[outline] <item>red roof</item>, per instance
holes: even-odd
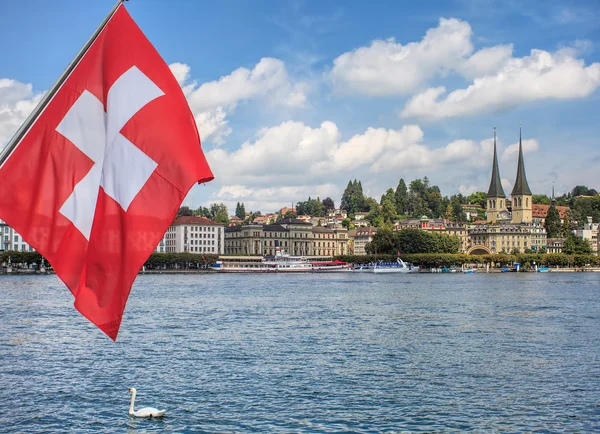
[[[545,218],[551,205],[533,204],[532,207],[532,216],[535,218]],[[566,206],[556,206],[557,211],[558,210],[561,220],[569,210],[570,212],[570,208]]]
[[[193,216],[180,216],[175,219],[172,225],[219,225],[223,226],[223,224],[215,222],[205,217]]]

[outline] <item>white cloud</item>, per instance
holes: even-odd
[[[263,98],[274,105],[290,105],[294,107],[303,106],[306,102],[306,96],[302,94],[302,90],[295,87],[290,81],[284,62],[278,59],[270,58],[263,58],[256,64],[252,70],[245,68],[239,68],[228,75],[214,81],[204,83],[190,90],[187,96],[189,102],[193,110],[202,111],[220,107],[228,108],[246,100],[257,98]]]
[[[510,45],[501,45],[492,47],[484,48],[476,52],[463,62],[458,64],[456,68],[459,73],[464,77],[472,79],[494,73],[500,71],[508,62],[512,56],[513,47],[511,43]]]
[[[217,80],[199,84],[190,80],[191,67],[182,63],[174,63],[169,65],[178,82],[182,87],[195,118],[203,141],[209,140],[218,145],[222,143],[231,132],[227,118],[241,102],[256,99],[265,100],[269,105],[296,108],[306,107],[308,103],[306,93],[308,89],[306,84],[302,82],[293,83],[290,79],[284,62],[278,59],[270,58],[263,58],[255,65],[253,69],[239,68]]]
[[[393,39],[373,41],[370,46],[359,48],[341,55],[335,59],[330,75],[335,91],[339,93],[355,93],[378,96],[410,94],[432,77],[451,71],[455,71],[468,78],[497,71],[511,58],[512,45],[485,48],[473,53],[472,34],[471,27],[467,22],[452,18],[448,19],[441,18],[438,27],[429,29],[421,42],[413,42],[403,45]]]
[[[41,99],[43,95],[42,93],[36,94],[33,93],[31,84],[26,84],[10,79],[0,79],[0,147],[5,145]]]
[[[464,168],[482,168],[491,164],[492,140],[486,139],[479,142],[471,140],[457,140],[439,148],[432,148],[423,143],[423,132],[418,125],[407,125],[398,130],[378,128],[370,128],[343,141],[336,123],[325,121],[316,129],[299,122],[289,121],[274,127],[261,130],[253,142],[247,140],[238,150],[213,149],[206,154],[216,177],[224,184],[263,185],[267,183],[278,183],[283,185],[302,184],[307,178],[317,183],[345,177],[357,171],[377,173],[379,177],[385,173],[397,173],[402,170],[414,171],[420,169],[424,171],[459,164]]]
[[[473,185],[460,185],[458,188],[459,193],[463,195],[464,196],[469,196],[470,194],[480,190],[477,186]]]
[[[516,160],[518,156],[518,151],[519,143],[517,142],[510,145],[504,149],[502,153],[501,160]],[[522,140],[523,149],[523,153],[526,154],[538,151],[539,147],[539,142],[534,139],[529,139],[527,140]]]
[[[171,71],[180,85],[181,87],[188,80],[190,73],[191,68],[186,64],[176,62],[169,65]]]
[[[202,141],[211,138],[211,140],[215,145],[219,145],[223,143],[225,139],[232,131],[226,118],[227,114],[225,110],[221,107],[217,107],[216,109],[200,112],[194,115]]]
[[[263,212],[272,212],[286,206],[288,207],[299,200],[305,200],[310,196],[314,198],[319,197],[322,199],[329,197],[336,198],[342,196],[338,186],[329,183],[315,185],[309,184],[289,186],[281,186],[264,188],[256,187],[250,187],[243,185],[225,185],[211,195],[211,199],[206,204],[217,202],[226,204],[230,213],[235,209],[237,202],[243,202],[246,210],[260,210]]]
[[[561,100],[587,97],[600,86],[600,63],[595,63],[586,67],[583,60],[575,58],[573,49],[561,49],[553,54],[543,50],[534,49],[529,56],[511,59],[499,72],[476,79],[468,88],[455,90],[443,98],[446,89],[442,87],[430,88],[412,98],[406,105],[400,116],[405,117],[417,117],[437,119],[476,114],[504,109],[520,104],[547,99],[557,99]]]

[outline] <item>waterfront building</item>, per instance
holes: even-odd
[[[32,252],[36,250],[27,243],[17,231],[12,228],[6,223],[0,219],[0,234],[2,242],[1,241],[0,251],[23,251]]]
[[[225,228],[223,224],[212,221],[205,217],[191,216],[179,216],[174,221],[165,233],[164,240],[166,247],[166,252],[173,253],[180,253],[184,252],[195,253],[224,254],[224,238]]]
[[[584,225],[583,229],[575,230],[573,231],[575,235],[587,241],[590,245],[594,253],[594,254],[598,254],[598,233],[599,227],[598,223],[593,223],[592,217],[588,216]]]
[[[547,240],[545,228],[538,224],[514,224],[506,222],[499,223],[491,223],[480,225],[476,225],[468,230],[470,242],[470,246],[467,253],[472,254],[480,254],[511,253],[515,251],[522,253],[526,250],[531,250],[537,252],[546,247]]]
[[[468,253],[498,253],[503,252],[510,253],[514,251],[522,252],[526,250],[539,251],[546,247],[547,235],[544,227],[539,219],[534,222],[533,213],[532,193],[527,181],[523,153],[521,128],[519,138],[519,149],[516,178],[511,195],[511,201],[507,200],[502,186],[498,162],[496,142],[496,131],[494,127],[494,146],[492,170],[492,174],[487,196],[486,208],[487,220],[484,224],[476,225],[468,230],[470,240]]]
[[[362,227],[356,229],[353,242],[354,246],[354,255],[363,255],[367,254],[365,249],[366,245],[372,241],[373,237],[377,231],[377,227],[368,227],[362,228]]]
[[[564,239],[562,238],[548,238],[547,241],[547,253],[562,253],[562,249],[564,244]]]
[[[255,224],[238,226],[225,229],[225,254],[258,255],[274,255],[277,247],[290,255],[311,256],[325,256],[346,255],[348,251],[348,230],[342,227],[336,228],[314,226],[310,223],[297,219],[289,218],[280,221],[276,224],[262,225]]]
[[[459,249],[460,253],[466,253],[470,247],[468,229],[467,225],[463,223],[450,222],[446,224],[446,232],[448,235],[455,236],[459,239],[460,245]]]

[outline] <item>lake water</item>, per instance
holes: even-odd
[[[57,431],[80,432],[456,432],[460,431],[545,432],[591,432],[600,430],[600,274],[483,274],[377,275],[347,273],[320,275],[139,275],[131,294],[116,345],[74,310],[70,293],[55,276],[0,276],[0,432],[36,433]],[[164,420],[133,420],[128,417],[129,387],[138,388],[137,405],[168,409]]]

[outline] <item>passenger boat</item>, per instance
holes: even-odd
[[[375,264],[374,263],[371,263],[367,264],[354,264],[352,268],[352,271],[357,272],[368,272],[372,273],[375,266]]]
[[[258,260],[234,261],[227,261],[217,260],[211,269],[218,272],[239,273],[287,273],[318,272],[332,272],[347,271],[351,268],[348,263],[336,260],[334,261],[311,261],[301,256],[294,256],[283,253],[277,247],[275,256],[267,256]]]
[[[399,258],[397,258],[396,262],[381,262],[375,263],[372,271],[375,273],[404,273],[417,272],[419,268],[409,263],[406,263]]]
[[[346,262],[336,260],[332,261],[311,261],[310,263],[312,266],[314,272],[321,272],[342,271],[352,271],[351,265]]]

